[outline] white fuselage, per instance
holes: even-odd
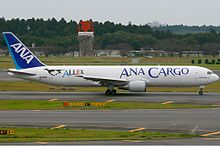
[[[100,78],[106,78],[123,79],[129,82],[136,81],[146,81],[147,87],[151,86],[168,87],[186,87],[199,86],[203,86],[218,80],[220,78],[216,74],[212,73],[212,71],[206,68],[194,66],[45,66],[41,67],[38,67],[26,69],[22,69],[23,72],[32,73],[37,75],[33,76],[17,75],[15,76],[24,79],[36,81],[53,85],[64,86],[77,86],[81,87],[90,86],[103,86],[97,81],[93,81],[85,79],[79,75],[90,76]],[[15,75],[14,73],[8,73],[11,75]]]

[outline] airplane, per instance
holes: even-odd
[[[3,32],[3,35],[10,53],[16,68],[8,69],[8,74],[15,77],[24,79],[32,81],[35,81],[52,85],[62,86],[79,87],[90,87],[94,86],[103,87],[107,87],[107,90],[105,92],[106,95],[116,95],[116,88],[128,90],[131,92],[146,92],[146,88],[151,87],[199,87],[199,94],[203,96],[203,90],[206,85],[214,82],[219,80],[219,77],[210,70],[204,67],[192,66],[127,66],[78,66],[74,65],[68,66],[50,66],[43,63],[11,32]]]

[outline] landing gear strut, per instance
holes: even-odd
[[[107,89],[105,93],[107,95],[116,95],[116,90],[115,89],[109,90],[111,89]]]
[[[205,86],[200,86],[200,88],[199,95],[203,95],[203,90]]]

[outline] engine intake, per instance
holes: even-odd
[[[125,86],[121,89],[126,89],[132,92],[146,92],[146,82],[144,81],[132,81],[130,82]]]

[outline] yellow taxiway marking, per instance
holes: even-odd
[[[57,129],[65,127],[67,125],[61,125],[57,126],[50,129]]]
[[[144,130],[147,128],[138,128],[136,129],[130,130],[127,132],[134,132]]]
[[[172,101],[168,101],[166,102],[160,103],[164,105],[166,104],[170,104],[174,102]]]
[[[34,142],[37,144],[48,144],[48,142]]]
[[[214,132],[201,135],[202,136],[206,137],[207,136],[220,134],[220,131],[216,131],[218,132]]]
[[[58,100],[59,99],[49,99],[51,100],[47,100],[50,102]]]
[[[144,141],[134,140],[123,140],[121,141],[128,142],[134,142],[139,143],[137,142],[142,142]]]
[[[117,100],[114,99],[110,100],[104,101],[108,103],[116,101]]]

